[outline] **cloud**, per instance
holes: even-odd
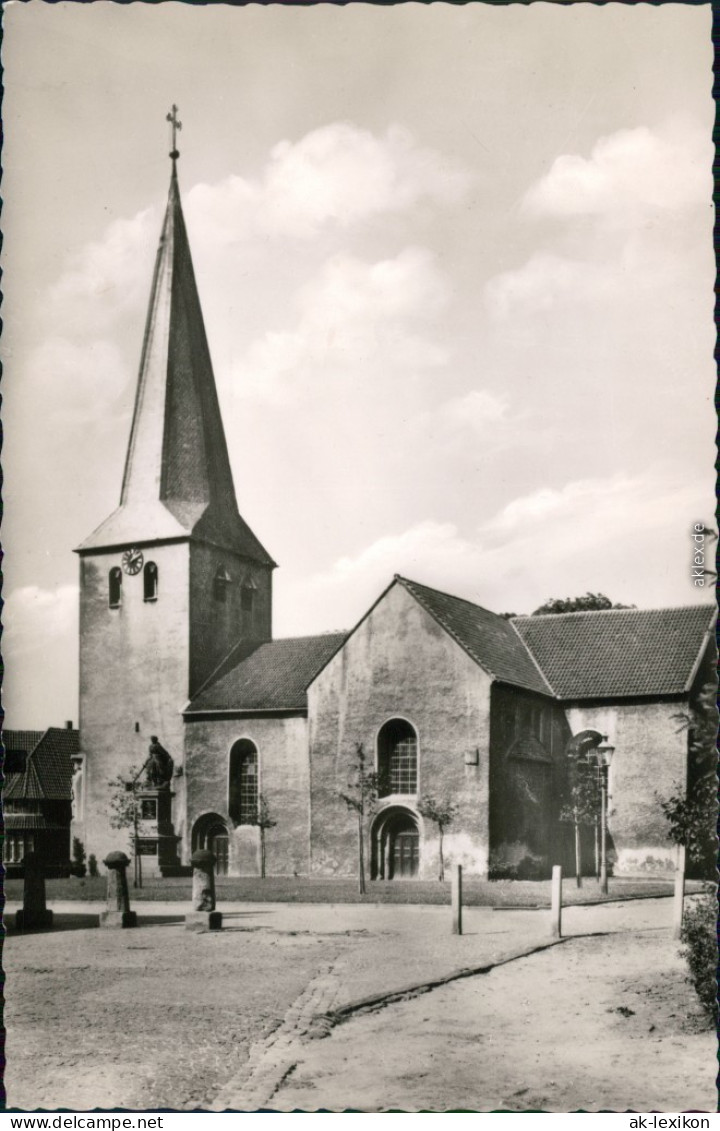
[[[34,585],[20,587],[11,591],[4,602],[3,615],[3,650],[6,660],[20,656],[42,652],[55,640],[72,640],[77,634],[78,606],[78,586],[68,584],[52,589],[47,589]]]
[[[52,337],[43,342],[29,355],[26,368],[26,380],[28,389],[32,388],[32,398],[28,400],[28,408],[33,404],[43,404],[43,420],[49,422],[54,429],[60,421],[80,423],[90,421],[104,421],[109,410],[128,386],[131,374],[117,347],[111,341],[101,340],[74,342],[61,337]]]
[[[233,382],[237,395],[284,401],[329,375],[336,377],[372,364],[412,369],[443,366],[450,357],[447,350],[432,342],[422,329],[440,313],[448,300],[448,288],[430,253],[424,248],[407,248],[394,258],[369,264],[343,253],[328,260],[317,277],[305,284],[296,295],[297,323],[293,330],[267,333],[251,345],[245,356],[234,365]]]
[[[249,180],[233,175],[214,185],[197,185],[187,194],[187,213],[202,224],[206,234],[224,242],[259,235],[305,239],[315,236],[325,224],[345,228],[382,213],[403,211],[425,200],[448,205],[460,199],[471,183],[469,174],[453,161],[434,150],[417,146],[410,132],[394,125],[381,137],[350,123],[336,122],[312,131],[295,143],[284,140],[272,148],[268,163],[258,179]]]
[[[546,313],[565,303],[582,304],[612,297],[623,280],[622,265],[590,262],[577,259],[573,260],[551,252],[538,252],[519,268],[502,273],[489,280],[485,287],[485,301],[491,316],[504,320],[517,311],[529,313]]]
[[[129,219],[123,218],[113,221],[99,240],[87,244],[71,257],[68,267],[49,291],[45,314],[52,328],[67,337],[86,334],[90,328],[93,335],[102,335],[112,329],[123,316],[142,307],[147,302],[152,264],[160,227],[160,214],[157,208],[147,208]]]
[[[689,288],[698,277],[696,224],[705,222],[709,240],[711,219],[713,150],[710,135],[693,122],[670,122],[655,130],[644,127],[620,131],[598,140],[588,158],[577,155],[562,155],[555,160],[547,174],[528,189],[522,203],[526,221],[564,220],[562,227],[543,228],[544,242],[521,266],[500,273],[486,283],[485,300],[489,313],[500,320],[514,314],[574,314],[583,306],[588,313],[599,303],[614,305],[620,317],[644,301],[643,318]],[[657,297],[665,288],[675,293],[663,298]]]
[[[78,662],[78,586],[68,584],[49,589],[31,585],[11,590],[5,602],[3,612],[3,650],[4,664],[3,699],[8,713],[7,726],[41,729],[53,724],[58,725],[71,715],[77,718],[73,704],[77,704]]]
[[[397,572],[498,611],[530,612],[549,597],[580,594],[589,590],[606,592],[613,600],[645,606],[678,601],[678,591],[685,585],[684,604],[703,600],[703,591],[693,590],[690,575],[690,528],[697,515],[711,513],[711,495],[695,482],[676,486],[669,471],[655,468],[640,476],[617,475],[574,480],[561,487],[545,486],[510,501],[473,531],[463,532],[456,524],[425,520],[399,533],[378,538],[353,556],[340,558],[333,566],[302,584],[306,603],[317,612],[321,600],[324,622],[314,627],[349,626],[356,622]],[[285,614],[292,631],[308,631],[311,627]],[[296,602],[300,593],[283,594]]]
[[[523,206],[530,215],[563,217],[589,215],[607,215],[647,209],[676,210],[711,202],[713,149],[710,134],[693,125],[671,123],[659,131],[643,127],[621,130],[597,141],[589,158],[576,155],[562,155],[556,159],[548,173],[529,189],[524,198]]]

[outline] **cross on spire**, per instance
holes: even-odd
[[[177,149],[177,131],[182,129],[182,124],[177,117],[178,108],[174,103],[170,111],[166,116],[166,120],[171,123],[172,147],[170,154],[169,154],[174,163],[180,155]]]

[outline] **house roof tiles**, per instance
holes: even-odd
[[[512,623],[544,672],[556,695],[563,700],[613,698],[680,694],[687,691],[711,632],[716,610],[710,604],[649,610],[614,610],[545,615],[513,618]]]
[[[24,771],[7,775],[3,787],[6,798],[41,800],[70,800],[72,795],[72,756],[79,754],[79,732],[75,729],[50,727],[44,732],[3,731],[3,742],[7,750],[27,749],[27,758]],[[40,736],[29,750],[28,736]]]

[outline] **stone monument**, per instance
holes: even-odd
[[[192,854],[191,863],[193,871],[192,880],[192,896],[193,910],[185,917],[185,926],[187,930],[201,931],[208,930],[219,930],[222,926],[222,913],[216,910],[214,873],[215,857],[211,850],[201,849]]]
[[[113,928],[129,928],[137,926],[137,914],[130,909],[129,895],[127,879],[127,871],[130,861],[125,853],[117,851],[109,854],[103,862],[108,870],[107,883],[107,910],[100,915],[100,927]]]
[[[17,930],[52,926],[54,913],[46,908],[45,876],[41,861],[36,853],[27,853],[24,858],[23,908],[16,912],[15,921]]]

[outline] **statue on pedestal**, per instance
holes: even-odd
[[[149,756],[146,766],[146,781],[147,785],[158,788],[168,788],[173,775],[174,762],[172,758],[159,742],[157,736],[152,736],[149,748]]]

